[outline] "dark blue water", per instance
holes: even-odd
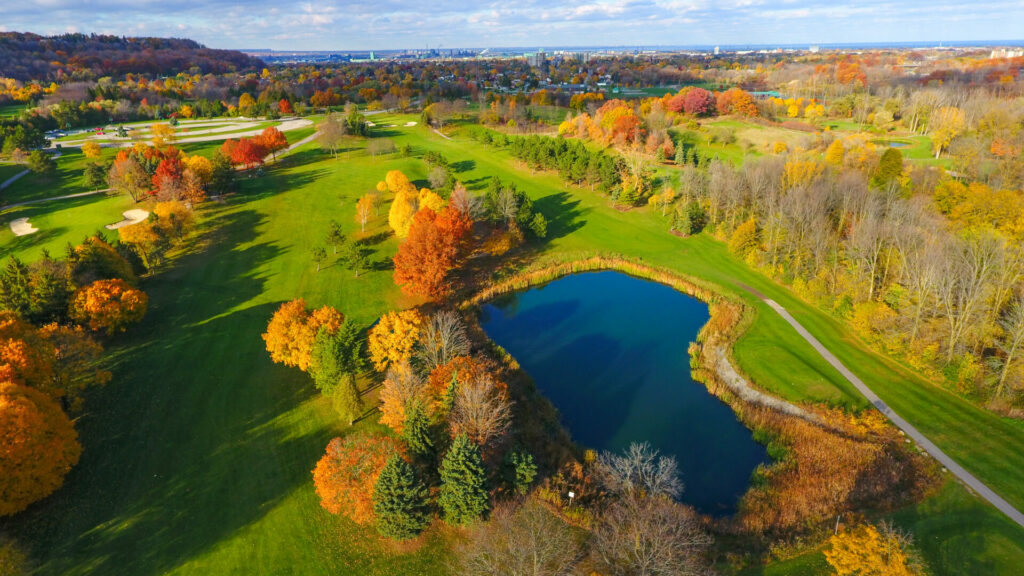
[[[512,355],[558,409],[575,442],[591,449],[618,451],[635,441],[647,441],[664,454],[676,456],[685,486],[680,500],[705,513],[721,515],[734,511],[737,500],[746,491],[751,472],[768,458],[764,447],[753,440],[750,431],[737,420],[732,410],[691,379],[687,348],[709,317],[708,305],[668,287],[615,272],[598,272],[569,276],[523,292],[505,296],[483,306],[481,325],[490,337]]]

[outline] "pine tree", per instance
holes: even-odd
[[[408,540],[418,535],[430,522],[428,491],[421,481],[417,478],[413,467],[399,455],[393,455],[382,470],[376,483],[373,496],[373,510],[377,520],[377,528],[381,535],[398,540]]]
[[[486,474],[479,448],[464,434],[460,434],[454,440],[449,450],[445,455],[440,468],[441,486],[438,501],[446,521],[453,524],[464,524],[477,520],[489,511],[490,506],[486,481]]]
[[[404,426],[402,435],[404,440],[411,451],[420,457],[429,458],[434,454],[434,444],[430,432],[430,421],[421,401],[413,400],[406,409]]]
[[[326,396],[331,398],[337,411],[351,423],[362,413],[362,405],[355,377],[364,367],[362,348],[357,327],[351,322],[344,322],[339,330],[333,333],[323,328],[318,332],[311,351],[312,358],[309,371],[317,388]]]
[[[537,472],[537,467],[533,457],[529,452],[517,450],[508,453],[506,461],[506,480],[514,489],[518,493],[522,495],[526,494],[536,478]]]
[[[684,145],[679,145],[676,150],[674,161],[675,164],[680,166],[686,163],[686,149]]]

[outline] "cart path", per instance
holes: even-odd
[[[812,335],[783,307],[757,290],[743,284],[737,284],[743,289],[751,293],[773,309],[789,323],[819,354],[868,399],[870,403],[908,436],[966,485],[1020,526],[1024,527],[1024,515],[1017,509],[951,458],[906,420],[897,414],[860,379],[847,368],[823,345]]]

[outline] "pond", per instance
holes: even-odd
[[[739,497],[746,491],[752,471],[768,459],[764,446],[757,443],[728,406],[709,393],[703,385],[692,380],[687,349],[709,317],[708,305],[666,286],[606,270],[568,276],[537,287],[495,299],[482,307],[481,325],[490,338],[509,352],[556,406],[568,431],[578,445],[599,450],[620,451],[633,442],[646,442],[678,461],[685,489],[680,500],[707,514],[724,515],[733,512]]]

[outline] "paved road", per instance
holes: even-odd
[[[0,184],[0,191],[8,187],[21,178],[28,174],[31,170],[26,169],[9,178]],[[55,160],[61,157],[61,153],[59,152],[51,156]]]
[[[1024,527],[1024,515],[1009,503],[947,455],[912,425],[886,405],[867,385],[848,369],[827,349],[779,304],[749,286],[739,284],[740,287],[755,295],[778,313],[830,364],[835,368],[867,398],[869,402],[928,453],[965,484],[1019,525]]]

